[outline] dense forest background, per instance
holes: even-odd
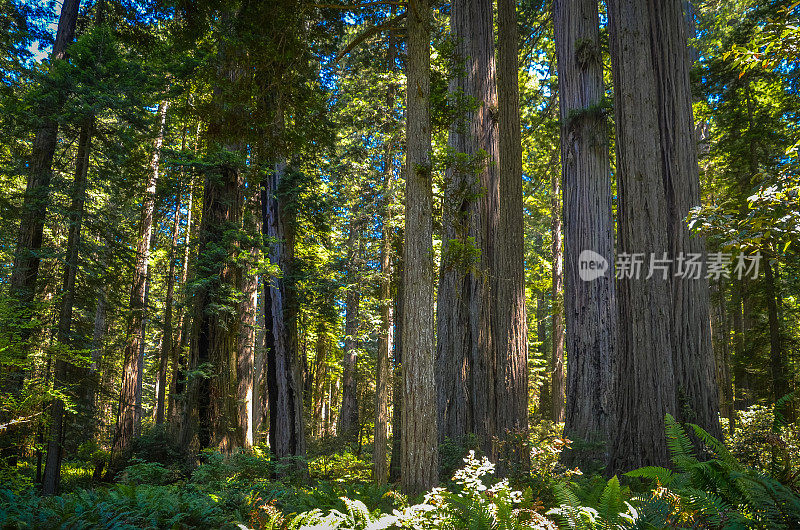
[[[594,527],[794,528],[800,526],[800,441],[797,392],[800,369],[800,154],[800,2],[759,0],[500,0],[313,2],[309,0],[0,0],[0,489],[3,527],[116,527],[517,528]],[[597,278],[584,278],[591,260],[607,267]]]

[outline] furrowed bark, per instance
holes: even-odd
[[[416,494],[426,491],[436,484],[438,467],[436,402],[434,369],[435,357],[433,304],[434,300],[433,227],[431,159],[430,80],[430,26],[431,12],[428,0],[409,0],[408,13],[407,46],[406,161],[406,208],[404,258],[403,359],[402,458],[401,484],[405,494]]]
[[[613,423],[613,366],[616,343],[616,293],[613,264],[614,254],[608,131],[603,104],[604,86],[597,2],[590,0],[557,0],[554,7],[555,32],[558,67],[563,188],[565,267],[564,310],[567,330],[566,347],[569,357],[566,386],[565,436],[573,441],[572,449],[561,454],[566,466],[604,465],[607,458],[606,446]],[[589,281],[582,280],[579,257],[586,250],[599,254],[610,264],[604,275]]]

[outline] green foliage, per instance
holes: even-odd
[[[800,490],[798,479],[800,471],[800,432],[796,424],[784,424],[777,422],[774,410],[764,406],[754,405],[743,411],[737,411],[735,432],[727,438],[727,444],[733,457],[741,463],[774,477],[782,483],[796,491]]]
[[[212,497],[183,491],[173,486],[151,486],[117,485],[107,489],[81,490],[59,497],[41,497],[37,495],[15,496],[7,490],[0,490],[0,527],[7,528],[90,528],[125,529],[144,528],[150,529],[173,528],[238,528],[231,520],[232,513],[226,513]]]
[[[724,445],[698,426],[690,424],[694,435],[701,441],[713,458],[702,462],[694,454],[691,442],[684,428],[671,416],[667,414],[666,425],[668,442],[675,472],[655,467],[646,467],[627,473],[629,477],[645,479],[656,483],[657,491],[662,495],[676,494],[675,505],[679,512],[697,523],[728,528],[745,526],[757,528],[792,528],[800,523],[800,498],[788,488],[770,476],[740,464]]]

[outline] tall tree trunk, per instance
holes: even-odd
[[[493,299],[495,303],[492,341],[495,348],[495,396],[496,438],[500,444],[492,453],[518,471],[526,468],[530,462],[527,445],[508,440],[528,440],[528,376],[527,323],[524,270],[524,239],[522,161],[518,68],[518,41],[516,0],[498,0],[498,74],[497,78],[499,113],[499,201],[500,214],[497,232],[498,247],[495,252]]]
[[[179,237],[179,229],[181,213],[181,202],[182,194],[179,188],[176,198],[176,203],[174,211],[169,256],[169,265],[167,281],[167,290],[164,305],[164,317],[162,331],[161,353],[159,359],[159,367],[157,383],[157,396],[155,410],[155,423],[159,425],[163,424],[165,415],[167,376],[167,369],[173,354],[173,339],[172,310],[174,295],[176,255]]]
[[[395,261],[392,267],[394,288],[394,320],[395,326],[394,335],[393,364],[392,415],[392,443],[389,468],[389,482],[395,483],[400,480],[402,456],[402,410],[403,388],[402,362],[403,342],[403,317],[404,283],[403,248],[404,240],[402,226],[394,236],[393,241]]]
[[[52,164],[57,141],[58,124],[52,116],[58,113],[66,98],[67,94],[58,91],[51,107],[44,108],[43,120],[36,132],[29,163],[28,179],[21,214],[21,218],[10,284],[11,292],[23,306],[33,301],[40,262],[39,252],[42,243],[44,222],[47,208],[49,204],[49,189],[52,172]],[[66,50],[74,37],[79,8],[80,0],[65,0],[62,4],[55,41],[51,54],[51,70],[66,57]]]
[[[616,293],[613,267],[609,266],[600,277],[591,279],[589,265],[600,262],[591,255],[582,255],[586,251],[594,252],[609,263],[614,263],[613,226],[607,121],[602,106],[604,94],[602,54],[600,43],[597,1],[589,0],[557,0],[554,9],[561,123],[565,264],[564,314],[568,331],[566,349],[569,354],[566,387],[565,437],[577,442],[575,448],[562,454],[566,465],[605,464],[606,446],[613,423],[613,366],[616,341]]]
[[[28,166],[27,183],[21,211],[13,264],[9,285],[9,293],[16,301],[19,327],[18,336],[14,341],[24,343],[29,337],[30,327],[23,325],[30,317],[31,306],[34,299],[40,263],[40,258],[46,212],[49,205],[49,192],[53,159],[57,142],[58,124],[54,117],[64,104],[67,94],[57,91],[53,104],[42,109],[42,121],[36,130]],[[80,0],[64,0],[60,14],[56,37],[51,55],[51,70],[66,57],[66,47],[73,41],[78,13]],[[29,347],[12,348],[11,353],[18,358],[0,368],[0,388],[12,396],[18,396],[22,389],[25,371],[21,367],[26,359]],[[19,447],[17,433],[10,427],[0,439],[0,455],[10,465],[15,465]],[[0,411],[0,423],[8,423],[13,419],[6,411]]]
[[[351,220],[347,245],[349,250],[348,269],[348,281],[345,306],[345,326],[344,349],[342,384],[342,398],[339,421],[337,432],[345,443],[353,443],[356,439],[359,420],[359,410],[357,396],[357,383],[356,366],[359,342],[358,337],[360,322],[360,283],[358,279],[358,263],[360,259],[361,248],[360,227],[356,220]]]
[[[57,343],[64,348],[71,346],[71,330],[82,228],[92,136],[94,132],[94,117],[90,117],[81,127],[78,145],[70,211],[68,218],[69,227],[62,288],[62,295],[57,332]],[[51,406],[51,416],[52,420],[49,439],[47,443],[47,453],[42,484],[42,493],[46,495],[57,494],[60,482],[64,440],[66,436],[66,415],[64,401],[56,396]],[[69,360],[71,352],[59,352],[55,365],[54,378],[54,390],[74,395],[70,386],[70,376],[75,368]]]
[[[249,249],[249,259],[243,272],[242,279],[242,295],[239,311],[242,321],[240,329],[237,370],[238,384],[239,428],[242,432],[245,447],[252,447],[254,443],[254,405],[256,396],[254,378],[258,292],[258,277],[254,269],[258,264],[259,252],[258,245],[252,244]],[[257,187],[250,185],[247,190],[257,190],[246,198],[244,225],[247,241],[256,241],[255,237],[259,234],[258,218],[260,217],[260,194]]]
[[[181,269],[181,277],[180,282],[183,302],[180,311],[177,326],[177,336],[171,358],[171,380],[168,404],[168,415],[175,428],[179,422],[182,415],[177,397],[185,392],[187,361],[185,353],[188,342],[190,318],[187,293],[191,243],[197,221],[193,216],[195,206],[194,183],[190,178],[189,185],[189,195],[187,203],[187,211],[186,230],[184,236],[184,245]],[[198,138],[200,127],[198,124]]]
[[[383,197],[384,205],[381,248],[381,270],[379,290],[380,318],[381,318],[376,367],[375,409],[373,460],[373,479],[379,484],[385,484],[389,473],[387,456],[389,416],[389,399],[392,380],[390,367],[393,338],[392,330],[391,266],[392,218],[394,173],[392,140],[388,140],[384,146],[384,184]],[[395,59],[394,38],[390,36],[388,56],[389,70],[393,72]],[[390,86],[387,92],[387,107],[392,108],[395,99],[394,86]]]
[[[537,295],[537,340],[539,343],[539,350],[541,357],[545,363],[545,370],[539,390],[537,411],[541,419],[552,419],[552,401],[550,388],[552,371],[551,364],[551,359],[548,353],[547,328],[547,322],[549,313],[545,293],[540,291]],[[552,346],[552,340],[549,344]]]
[[[689,74],[694,52],[689,48],[687,38],[687,24],[682,0],[653,3],[651,31],[659,44],[653,47],[653,64],[658,101],[658,128],[661,144],[661,161],[669,220],[667,235],[671,246],[667,249],[674,258],[696,254],[705,255],[706,248],[704,238],[690,234],[686,219],[691,209],[700,205],[700,188],[697,152],[697,140],[692,112],[692,100]],[[688,421],[698,424],[720,440],[722,435],[719,419],[719,402],[710,324],[709,282],[702,274],[700,279],[689,280],[672,274],[672,302],[671,329],[676,391],[678,403],[677,415],[678,421]]]
[[[764,280],[768,319],[770,351],[770,367],[772,382],[772,400],[775,402],[789,393],[789,386],[788,377],[790,373],[786,357],[782,350],[779,298],[779,289],[775,271],[776,265],[770,262],[771,253],[765,251],[763,260],[764,266]],[[786,415],[787,410],[785,406],[781,413]]]
[[[187,400],[186,422],[182,425],[184,446],[194,448],[215,448],[227,454],[244,445],[243,432],[239,429],[238,378],[237,372],[241,317],[236,297],[241,286],[241,267],[236,258],[241,252],[240,239],[243,209],[242,172],[244,147],[241,142],[240,103],[228,99],[239,91],[244,74],[240,62],[240,51],[227,45],[227,39],[236,37],[234,19],[240,15],[225,11],[220,14],[221,36],[224,42],[217,51],[217,81],[212,98],[213,108],[207,131],[207,151],[221,156],[222,161],[205,173],[202,217],[200,222],[197,273],[200,285],[194,295],[194,312],[190,342],[190,367],[192,371],[201,370],[206,374],[189,380]]]
[[[563,260],[561,190],[560,176],[556,170],[551,177],[551,240],[552,263],[551,305],[552,315],[551,380],[550,388],[552,403],[552,421],[559,423],[565,421],[565,398],[564,353],[565,331],[564,327],[563,280]]]
[[[618,0],[609,3],[615,97],[619,202],[618,228],[620,257],[642,252],[645,257],[659,259],[671,254],[676,266],[682,266],[680,253],[703,252],[703,241],[689,236],[683,220],[698,196],[697,167],[690,106],[685,25],[680,0],[635,2],[631,0]],[[687,420],[686,410],[709,431],[718,435],[716,384],[710,343],[707,281],[675,277],[669,269],[670,281],[657,272],[650,280],[625,277],[618,282],[620,338],[616,376],[618,391],[617,423],[609,473],[646,465],[666,465],[668,460],[663,418],[667,412]]]
[[[495,433],[495,357],[492,345],[491,315],[493,310],[491,292],[494,282],[494,247],[497,234],[498,212],[498,137],[493,24],[493,3],[489,0],[455,0],[452,5],[450,24],[455,50],[457,72],[450,84],[450,96],[459,113],[450,130],[449,145],[458,155],[447,171],[443,218],[444,235],[436,322],[437,326],[436,386],[438,390],[438,434],[440,443],[449,438],[460,444],[469,433],[476,434],[485,452],[494,458],[492,441]]]
[[[402,447],[403,453],[401,479],[403,491],[407,494],[416,494],[428,490],[437,483],[438,473],[437,424],[434,366],[435,356],[433,306],[434,302],[433,225],[431,159],[430,82],[430,35],[431,13],[428,0],[409,0],[407,37],[406,168],[406,207],[404,256],[403,369]]]
[[[114,473],[117,461],[125,456],[135,435],[137,419],[141,417],[141,411],[137,409],[137,396],[141,396],[140,389],[143,375],[141,371],[142,363],[140,359],[144,338],[144,322],[146,307],[145,301],[150,252],[156,185],[159,178],[161,151],[164,135],[168,101],[160,102],[157,114],[158,129],[155,141],[142,203],[141,218],[137,240],[137,258],[129,305],[130,314],[127,333],[128,339],[124,353],[122,386],[121,390],[117,423],[112,450],[112,464],[108,471]]]
[[[292,208],[288,189],[283,194],[282,182],[288,169],[286,163],[282,161],[275,164],[262,189],[263,230],[267,241],[271,241],[269,256],[270,262],[277,264],[282,272],[282,277],[268,279],[264,286],[266,294],[265,326],[268,330],[265,345],[267,349],[267,378],[270,425],[269,434],[270,448],[277,457],[305,456],[305,438],[302,399],[303,386],[297,340],[297,311],[296,288],[291,279],[294,269],[295,235],[295,212]],[[283,115],[279,106],[278,111],[279,134],[283,133]]]

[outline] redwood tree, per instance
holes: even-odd
[[[592,459],[604,463],[605,447],[613,419],[613,365],[616,336],[616,293],[612,266],[600,277],[585,281],[581,279],[579,258],[584,250],[595,252],[613,265],[614,255],[608,132],[603,101],[604,89],[597,2],[592,0],[556,1],[554,5],[555,38],[558,64],[563,190],[565,264],[564,304],[567,333],[566,346],[569,357],[566,373],[566,397],[565,436],[575,442],[572,450],[565,453],[566,461],[587,463]]]
[[[433,207],[431,167],[430,70],[430,35],[431,13],[428,0],[409,0],[408,15],[406,72],[407,81],[406,104],[406,206],[404,260],[403,345],[403,382],[401,483],[403,491],[410,495],[420,493],[437,484],[438,466],[436,398],[434,387],[434,324],[433,305],[434,301],[433,226]]]

